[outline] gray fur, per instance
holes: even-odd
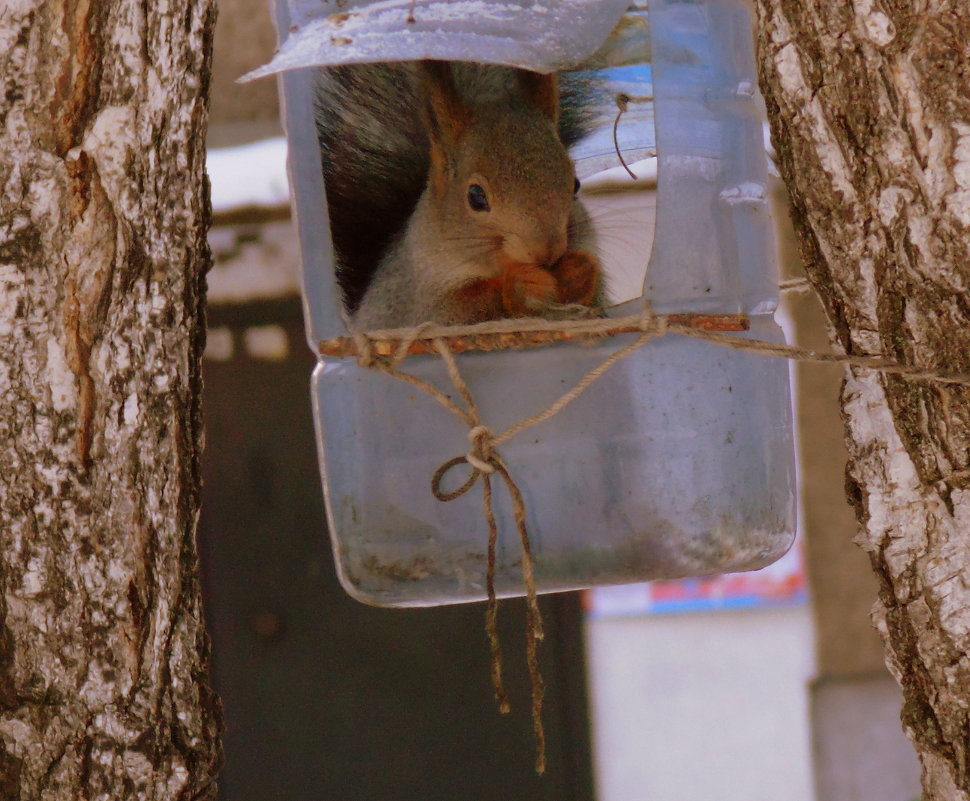
[[[337,275],[346,306],[362,327],[405,325],[425,319],[453,322],[440,307],[437,296],[454,281],[443,265],[449,258],[464,263],[468,258],[459,248],[443,246],[456,226],[442,228],[428,202],[424,202],[430,165],[429,144],[418,66],[411,63],[342,66],[320,70],[317,82],[317,124],[338,266]],[[456,89],[473,115],[489,114],[494,107],[507,107],[511,115],[528,116],[516,94],[517,70],[456,62],[452,69]],[[589,81],[581,77],[560,81],[559,141],[569,145],[587,132],[589,101],[594,92]],[[583,236],[571,235],[571,245],[591,246],[591,232],[583,214],[576,213],[575,221]],[[516,151],[523,149],[511,137],[533,138],[527,125],[521,134],[507,133],[491,145]],[[525,165],[542,173],[541,154]]]

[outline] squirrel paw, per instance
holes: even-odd
[[[534,265],[511,262],[506,264],[502,272],[494,277],[472,281],[452,293],[446,305],[454,312],[446,316],[450,323],[472,323],[503,318],[526,317],[540,314],[552,304],[557,302],[558,288],[556,279],[549,271]]]
[[[564,304],[572,304],[591,305],[599,296],[601,285],[601,273],[598,261],[593,255],[582,251],[572,251],[566,253],[551,269],[558,283],[557,302]]]
[[[503,288],[501,280],[497,278],[475,280],[453,292],[442,306],[451,312],[445,315],[445,321],[450,324],[471,324],[504,317],[502,300]]]
[[[507,262],[499,276],[473,281],[453,293],[446,305],[454,311],[446,319],[452,323],[472,323],[501,318],[540,316],[554,316],[554,309],[562,304],[592,306],[598,301],[601,288],[601,275],[598,261],[590,254],[581,251],[567,252],[550,270],[533,264]]]
[[[534,265],[517,263],[508,266],[502,274],[502,303],[505,316],[512,317],[532,316],[546,308],[549,304],[556,301],[558,290],[556,278],[547,270]]]

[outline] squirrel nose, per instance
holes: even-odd
[[[524,263],[549,266],[558,261],[567,250],[567,237],[564,231],[562,234],[540,234],[531,236],[515,235],[508,236],[505,241],[505,250],[508,256],[515,261]]]

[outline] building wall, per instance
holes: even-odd
[[[276,31],[271,17],[270,0],[220,0],[214,40],[214,59],[210,106],[210,147],[226,146],[280,134],[279,111],[275,78],[264,78],[251,83],[239,84],[236,78],[270,60],[276,46]]]
[[[591,675],[594,766],[598,801],[779,801],[809,801],[813,798],[810,756],[808,686],[814,667],[812,620],[806,605],[783,608],[672,614],[662,616],[592,620],[587,625],[588,662]]]

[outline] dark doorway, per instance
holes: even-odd
[[[234,354],[205,362],[205,411],[204,500],[200,531],[208,620],[213,641],[215,682],[224,703],[227,729],[220,797],[229,801],[432,801],[589,801],[593,798],[579,599],[573,594],[542,599],[547,632],[540,659],[546,684],[547,775],[540,779],[534,774],[528,679],[524,664],[524,609],[520,602],[506,602],[501,611],[506,679],[514,710],[510,716],[500,716],[492,699],[482,604],[421,610],[384,610],[362,606],[344,595],[335,578],[326,529],[309,400],[309,376],[314,362],[305,342],[299,300],[210,308],[210,331],[218,327],[223,343],[231,336]],[[289,356],[257,359],[244,346],[247,330],[271,324],[284,332]]]

